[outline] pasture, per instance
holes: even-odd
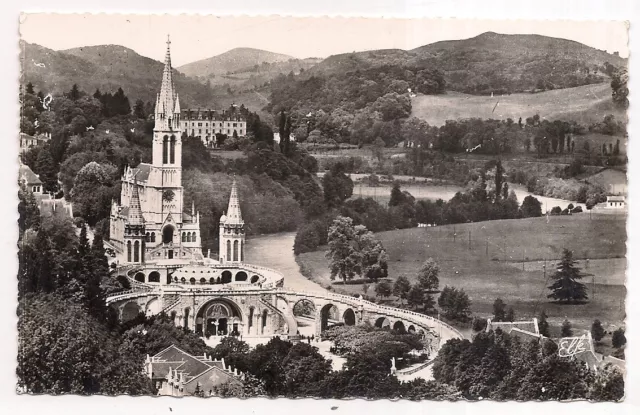
[[[547,91],[538,93],[520,93],[508,95],[484,96],[477,96],[451,92],[441,95],[419,95],[412,99],[412,115],[425,120],[431,125],[440,126],[447,120],[466,118],[498,119],[505,120],[511,117],[516,123],[521,116],[523,120],[538,113],[542,119],[556,120],[554,119],[571,120],[586,125],[602,121],[605,115],[614,114],[617,120],[626,120],[626,115],[623,111],[614,107],[611,98],[611,89],[609,83],[602,83],[571,88]]]
[[[533,218],[517,220],[506,220],[390,231],[376,234],[386,248],[389,258],[389,277],[392,283],[399,275],[405,275],[412,281],[416,281],[416,273],[424,261],[431,256],[440,266],[440,288],[449,285],[464,289],[471,298],[473,313],[485,317],[490,317],[494,300],[499,297],[515,309],[517,318],[533,318],[544,308],[551,322],[558,325],[567,317],[577,329],[588,329],[595,318],[599,318],[607,328],[618,327],[624,322],[626,233],[624,216],[599,215],[582,213],[571,216],[557,216],[546,218]],[[579,265],[587,276],[583,280],[588,286],[590,301],[579,305],[560,305],[547,300],[549,277],[554,270],[563,248],[572,250]],[[329,279],[328,262],[324,257],[326,246],[317,251],[299,255],[298,261],[318,283],[352,294],[363,293],[362,284],[347,284]],[[374,285],[371,284],[367,295],[374,296]]]

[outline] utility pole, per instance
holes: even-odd
[[[453,236],[453,240],[455,244],[456,238],[456,229],[454,224],[453,231],[454,231]]]
[[[471,231],[469,231],[468,234],[468,248],[470,251],[471,241]]]
[[[487,237],[486,242],[486,253],[485,253],[488,258],[489,246],[489,240]]]
[[[525,251],[523,247],[523,255],[522,268],[523,272],[525,269]]]

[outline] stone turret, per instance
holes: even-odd
[[[225,214],[220,218],[219,259],[221,263],[240,263],[247,260],[244,256],[245,238],[244,220],[242,218],[236,181],[234,177],[227,210]]]

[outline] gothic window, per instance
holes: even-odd
[[[148,242],[150,242],[150,234],[148,231],[145,236],[145,240]]]
[[[170,142],[170,164],[174,164],[175,162],[175,152],[176,140],[175,136],[172,136]]]
[[[192,233],[188,232],[186,234],[186,240],[187,242],[191,242],[191,234]]]
[[[134,257],[134,261],[132,262],[139,262],[140,258],[139,259],[140,251],[140,245],[139,241],[136,240],[134,243],[134,253],[133,251]]]
[[[156,237],[155,232],[152,232],[151,235],[151,242],[156,242]]]
[[[186,233],[185,234],[183,231],[182,236],[181,238],[182,242],[186,242]]]
[[[227,252],[226,259],[229,260],[231,259],[231,241],[229,240],[227,240]]]
[[[238,241],[234,241],[233,250],[233,261],[238,261]]]
[[[240,241],[240,260],[241,262],[244,261],[244,245],[243,241]]]
[[[132,241],[128,241],[127,244],[127,262],[132,262],[132,255],[131,248],[132,250],[131,242]]]
[[[192,235],[192,242],[196,242],[196,234],[195,231]]]
[[[163,145],[162,152],[163,150],[162,156],[163,164],[167,164],[168,162],[168,137],[166,136],[164,136],[163,141]]]

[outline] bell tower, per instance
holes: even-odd
[[[180,108],[179,97],[174,87],[170,51],[170,41],[168,36],[165,59],[160,91],[157,95],[154,114],[155,122],[153,136],[152,159],[152,172],[149,177],[150,184],[157,189],[156,194],[150,196],[156,206],[154,210],[159,216],[155,219],[160,222],[164,221],[170,212],[175,218],[181,218],[183,206],[181,178],[182,168],[182,130],[180,126]]]
[[[219,250],[219,259],[220,263],[240,263],[246,260],[244,253],[245,243],[245,235],[244,220],[242,219],[236,183],[235,178],[232,185],[232,187],[227,212],[220,219]]]

